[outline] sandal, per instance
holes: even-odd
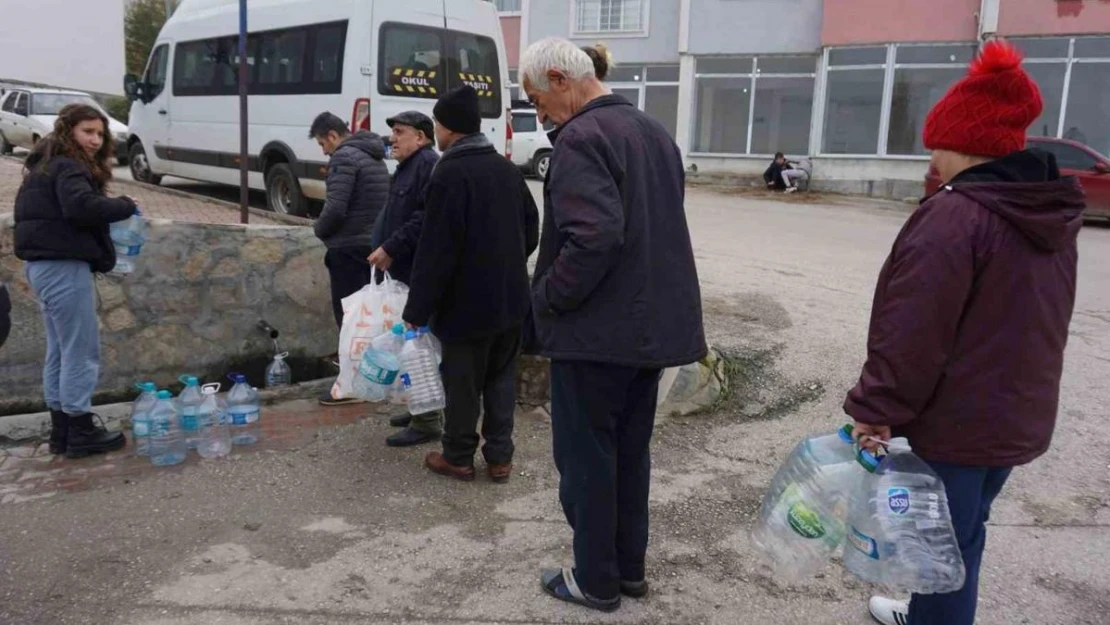
[[[578,586],[571,568],[545,569],[541,572],[541,582],[544,592],[559,600],[579,605],[604,612],[614,612],[620,607],[621,599],[619,595],[615,599],[603,600],[594,598],[584,593]]]

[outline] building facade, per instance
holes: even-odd
[[[608,81],[611,87],[670,128],[686,160],[700,171],[759,174],[776,151],[811,159],[816,187],[894,197],[918,195],[928,156],[920,137],[926,113],[954,82],[963,76],[982,39],[1000,35],[1016,43],[1027,56],[1026,68],[1041,87],[1046,109],[1029,133],[1080,140],[1103,153],[1110,153],[1110,4],[1101,0],[742,0],[494,0],[503,13],[507,44],[519,43],[511,65],[528,44],[548,36],[563,36],[584,45],[602,41],[612,50],[617,64]]]

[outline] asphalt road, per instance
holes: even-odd
[[[428,475],[419,463],[424,450],[388,450],[381,441],[391,430],[381,419],[340,428],[299,451],[239,455],[235,461],[136,475],[125,484],[0,507],[0,623],[117,623],[137,625],[305,623],[570,624],[617,623],[667,625],[867,624],[864,605],[872,590],[831,565],[808,582],[789,584],[771,574],[747,539],[767,481],[791,446],[805,434],[831,431],[846,421],[839,405],[859,374],[875,277],[906,214],[903,206],[844,199],[814,204],[815,196],[777,201],[691,190],[687,204],[711,341],[737,358],[742,372],[738,396],[716,414],[661,422],[654,442],[653,529],[648,571],[654,594],[605,616],[550,601],[537,587],[539,567],[570,564],[569,534],[559,509],[548,422],[531,414],[518,419],[516,472],[510,485],[458,484]],[[1017,470],[994,508],[982,581],[979,625],[1105,624],[1110,602],[1110,418],[1110,229],[1094,225],[1081,232],[1079,287],[1054,446],[1041,460]]]

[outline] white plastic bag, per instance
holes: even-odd
[[[340,373],[332,389],[332,396],[337,399],[354,398],[353,383],[364,352],[374,338],[391,330],[394,324],[399,323],[408,298],[408,286],[391,278],[387,271],[380,285],[375,280],[342,301],[344,313],[338,348]]]

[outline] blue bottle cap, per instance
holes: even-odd
[[[194,387],[199,386],[199,381],[197,377],[193,376],[183,375],[178,379],[188,387]]]
[[[850,444],[855,442],[852,436],[853,427],[852,424],[846,424],[837,431],[838,435],[842,441]]]
[[[403,323],[398,323],[393,326],[392,331],[393,334],[399,336],[405,336],[405,327]]]
[[[880,459],[871,452],[861,448],[856,455],[857,460],[862,467],[869,472],[874,473],[880,465]]]
[[[172,399],[172,393],[167,390],[160,390],[157,394],[158,399],[165,400]]]
[[[236,383],[246,383],[247,379],[245,375],[240,373],[229,373],[228,378],[232,381]]]
[[[144,392],[157,392],[157,387],[155,383],[147,381],[149,382],[144,382],[136,383],[135,386],[138,389]]]
[[[410,330],[405,333],[405,339],[408,340],[412,340],[417,338],[419,333],[415,330]]]

